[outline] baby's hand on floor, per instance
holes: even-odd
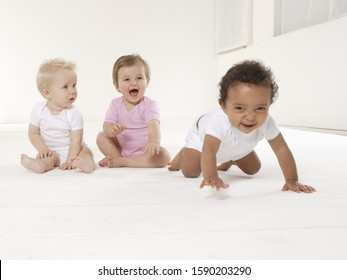
[[[208,178],[204,179],[200,185],[200,188],[203,188],[205,186],[211,186],[212,188],[216,188],[217,192],[218,191],[222,188],[228,188],[229,186],[229,185],[224,183],[219,177],[211,177],[213,178]]]
[[[302,192],[307,193],[311,193],[316,191],[313,187],[296,182],[286,182],[283,187],[282,190],[283,191],[293,191],[298,193]]]

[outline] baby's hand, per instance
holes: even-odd
[[[69,160],[65,162],[58,167],[59,169],[64,170],[70,170],[74,169],[72,165],[72,161],[70,160]]]
[[[307,193],[311,193],[316,191],[314,188],[308,185],[304,185],[300,183],[296,182],[286,182],[283,187],[282,190],[283,191],[293,191],[298,193],[302,192]]]
[[[38,151],[38,153],[36,157],[38,159],[43,159],[49,157],[53,155],[53,151],[48,149],[46,149]]]
[[[115,124],[111,127],[111,131],[110,132],[112,136],[113,137],[114,137],[118,134],[120,133],[125,129],[127,128],[124,125],[117,123]]]
[[[153,156],[160,153],[160,145],[156,143],[147,143],[142,150],[143,151],[146,153],[148,153],[152,156]]]
[[[229,185],[224,183],[219,177],[211,177],[213,178],[208,178],[204,179],[200,185],[200,188],[203,188],[205,186],[211,186],[212,188],[216,188],[217,192],[218,190],[219,192],[220,188],[228,188],[229,186]]]

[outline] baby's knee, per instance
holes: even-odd
[[[259,171],[261,168],[261,164],[260,162],[256,165],[252,166],[252,167],[242,171],[248,175],[254,175],[259,172]]]
[[[101,131],[103,132],[99,132],[96,138],[96,143],[103,143],[107,137],[105,133],[106,132]]]
[[[93,157],[93,153],[89,147],[85,145],[82,145],[82,149],[81,150],[78,154],[78,156],[87,157]]]
[[[183,175],[185,176],[183,177],[190,178],[198,178],[200,176],[201,172],[202,171],[196,170],[187,170],[183,169],[181,170]]]
[[[163,164],[164,162],[163,166],[167,166],[169,163],[171,159],[170,153],[164,148],[162,146],[160,149],[160,155],[162,159]]]
[[[98,133],[96,138],[97,140],[101,138],[105,138],[106,136],[104,132],[102,131]]]

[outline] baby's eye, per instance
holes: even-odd
[[[266,107],[258,107],[257,110],[258,112],[262,112],[266,111]]]
[[[235,110],[239,112],[245,111],[244,110],[244,108],[240,106],[236,106],[235,108],[234,106],[234,110]]]
[[[64,85],[63,88],[66,89],[69,87],[66,85]]]

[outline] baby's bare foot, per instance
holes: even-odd
[[[185,148],[182,148],[178,153],[168,164],[168,170],[171,171],[179,171],[181,169],[181,165],[182,155],[184,154],[185,150]]]
[[[121,163],[122,158],[121,157],[115,158],[108,156],[107,157],[106,156],[104,160],[105,162],[105,166],[109,167],[110,168],[114,168],[121,167],[125,166]]]
[[[180,166],[179,166],[178,162],[172,161],[168,163],[168,170],[171,171],[178,171],[180,170]]]
[[[107,162],[108,164],[108,157],[103,158],[102,160],[100,160],[98,164],[100,165],[98,166],[104,167],[108,167]]]
[[[21,156],[21,164],[26,168],[34,172],[39,173],[44,173],[46,170],[46,165],[42,160],[29,157],[27,155],[23,154]]]
[[[224,171],[226,171],[232,166],[233,162],[231,161],[227,162],[221,164],[217,166],[217,170]]]
[[[80,169],[82,172],[87,173],[92,173],[95,167],[94,163],[93,163],[90,161],[84,159],[80,157],[77,157],[73,159],[71,164],[74,169]]]

